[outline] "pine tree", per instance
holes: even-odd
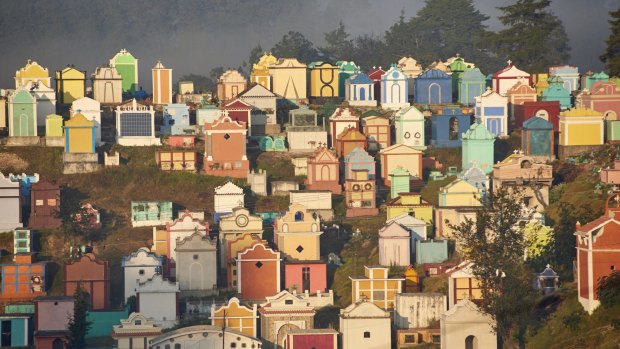
[[[610,76],[620,76],[620,7],[618,10],[609,12],[611,19],[608,21],[611,26],[611,33],[606,42],[607,46],[604,54],[599,57],[605,63],[606,69]]]
[[[545,72],[549,66],[563,64],[570,58],[570,48],[567,35],[562,21],[549,10],[551,0],[517,0],[514,4],[498,8],[504,14],[498,18],[506,28],[492,36],[495,53],[504,60],[511,60],[522,69],[533,72]]]
[[[324,36],[326,42],[326,46],[319,49],[327,59],[332,61],[345,60],[350,60],[354,47],[353,42],[343,23],[339,22],[338,28],[332,31],[325,33]]]
[[[283,36],[281,40],[274,45],[272,52],[276,57],[281,58],[293,57],[298,59],[302,63],[308,63],[319,60],[319,53],[312,42],[307,39],[301,32],[290,31]]]
[[[519,341],[519,347],[523,347],[526,330],[531,318],[531,310],[534,306],[536,294],[531,285],[531,272],[527,267],[523,259],[524,252],[528,245],[521,223],[530,221],[532,214],[524,214],[522,209],[523,195],[517,188],[500,188],[489,195],[476,215],[476,221],[469,219],[458,225],[450,225],[461,250],[466,260],[473,262],[472,271],[480,283],[482,295],[479,305],[481,311],[489,315],[496,321],[495,330],[506,346],[510,348],[514,337]]]
[[[413,17],[406,21],[402,12],[398,20],[385,34],[386,47],[393,60],[409,54],[425,65],[452,57],[458,53],[467,59],[481,65],[485,71],[491,59],[486,51],[486,46],[484,38],[488,35],[487,26],[483,23],[490,18],[478,11],[471,0],[426,0],[424,7]]]
[[[74,294],[74,311],[69,323],[68,328],[70,332],[68,340],[68,349],[81,349],[86,348],[86,344],[85,337],[92,325],[92,322],[88,321],[87,317],[88,303],[85,297],[86,296],[84,291],[78,284],[78,286]]]

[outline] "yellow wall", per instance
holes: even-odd
[[[70,153],[92,153],[92,129],[88,128],[71,128],[69,135],[69,145]]]
[[[446,206],[480,206],[481,204],[478,197],[478,194],[472,192],[466,193],[449,193],[446,197]]]
[[[402,214],[410,214],[410,212],[413,212],[413,216],[419,219],[424,220],[427,224],[431,224],[433,219],[433,210],[432,206],[387,206],[387,221]]]
[[[65,104],[71,103],[77,99],[85,97],[85,81],[86,77],[84,73],[76,69],[72,68],[68,68],[63,71],[62,77],[63,79],[62,85],[63,100]],[[59,80],[60,76],[59,72],[56,72],[56,78]]]
[[[272,76],[272,92],[273,92],[287,99],[307,99],[307,80],[306,67],[305,66],[291,68],[287,67],[280,68],[270,67],[269,71]]]
[[[253,312],[252,310],[233,302],[227,306],[223,306],[213,312],[212,326],[227,327],[240,332],[249,336],[255,336],[256,329],[255,328],[256,324]]]
[[[94,138],[93,131],[94,122],[86,119],[82,114],[77,113],[69,120],[65,122],[65,132],[68,132],[69,153],[93,153]]]
[[[411,154],[404,154],[400,155],[387,155],[388,160],[386,173],[381,175],[387,178],[388,174],[392,173],[395,168],[400,167],[407,169],[412,176],[419,175],[417,174],[421,173],[420,164],[418,156]],[[382,162],[385,157],[381,156]]]
[[[291,235],[278,235],[278,248],[284,253],[293,258],[300,260],[316,260],[320,259],[320,249],[319,244],[320,236],[314,233],[310,233],[313,235],[308,235],[301,233],[294,233]],[[300,253],[296,250],[299,245],[303,246],[302,252]]]
[[[364,299],[368,301],[372,299],[374,304],[383,309],[390,310],[394,308],[394,302],[396,294],[401,292],[400,288],[401,280],[353,280],[353,283],[357,283],[357,287],[359,294],[357,294],[355,285],[353,285],[352,301],[355,303]],[[374,299],[372,293],[374,290]]]
[[[601,144],[602,133],[601,126],[602,121],[591,124],[562,124],[560,132],[569,132],[566,139],[563,134],[560,138],[560,145],[597,145]]]
[[[338,84],[338,67],[330,64],[325,64],[318,68],[310,68],[310,97],[337,97],[339,93]],[[328,85],[321,81],[321,75],[323,76],[323,80],[328,81],[332,81]],[[331,86],[331,89],[327,88],[322,88],[325,86]]]
[[[155,233],[154,249],[153,250],[157,255],[162,256],[167,255],[167,251],[168,247],[167,242],[167,234],[165,230],[157,230]]]

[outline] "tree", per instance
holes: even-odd
[[[294,31],[290,31],[284,35],[280,41],[276,43],[272,49],[272,53],[278,58],[287,57],[293,57],[304,63],[309,63],[320,59],[319,53],[312,42],[307,39],[304,35],[299,32]]]
[[[426,0],[424,7],[418,11],[417,15],[405,21],[403,12],[398,20],[385,34],[386,47],[393,61],[409,53],[424,65],[428,65],[434,61],[444,60],[454,56],[458,53],[467,59],[481,65],[483,69],[488,69],[491,59],[487,53],[484,38],[488,35],[487,26],[483,23],[490,18],[476,9],[472,0]]]
[[[84,232],[80,221],[76,220],[76,214],[81,212],[81,202],[87,198],[86,194],[76,189],[67,186],[61,189],[61,198],[59,207],[54,213],[55,217],[61,219],[61,229],[65,236],[65,240],[69,241],[70,238],[73,244],[75,243],[74,239],[76,235],[81,237]]]
[[[365,34],[354,38],[354,50],[352,55],[352,59],[362,70],[369,71],[374,66],[382,66],[387,67],[392,61],[388,59],[385,59],[386,55],[386,46],[382,39],[373,35]]]
[[[524,252],[528,245],[523,229],[524,223],[530,221],[534,212],[525,212],[522,205],[523,193],[517,188],[501,188],[488,195],[476,216],[476,221],[469,219],[458,225],[450,225],[459,246],[466,260],[473,262],[472,272],[480,282],[483,297],[479,304],[480,310],[489,315],[496,321],[495,328],[499,337],[510,348],[513,333],[518,340],[520,347],[524,347],[524,336],[531,317],[531,310],[535,303],[536,294],[531,285],[532,274],[527,268],[523,259]]]
[[[574,238],[575,225],[577,220],[574,214],[575,209],[574,206],[569,203],[560,203],[558,207],[558,223],[557,221],[553,228],[552,253],[554,260],[554,267],[555,269],[563,279],[572,279],[572,265],[575,254],[575,236]]]
[[[551,0],[517,0],[514,4],[497,8],[504,14],[499,17],[500,21],[506,28],[491,36],[495,53],[502,59],[511,60],[525,70],[535,72],[543,72],[550,66],[566,63],[570,56],[570,48],[567,35],[562,21],[549,10]]]
[[[611,19],[608,21],[611,26],[611,33],[606,42],[607,46],[603,55],[600,56],[601,61],[604,63],[610,76],[620,76],[620,7],[618,10],[609,12]]]
[[[610,307],[616,305],[620,305],[620,271],[614,271],[609,275],[601,278],[597,290],[597,294],[600,302],[602,306],[606,307]]]
[[[347,32],[343,23],[340,21],[338,26],[335,30],[325,33],[324,36],[326,43],[325,47],[320,48],[320,50],[326,58],[332,61],[345,60],[350,60],[353,52],[354,47],[353,40]]]
[[[78,284],[78,286],[74,294],[74,312],[70,319],[68,327],[70,333],[68,337],[68,349],[81,349],[86,348],[86,344],[85,337],[92,325],[92,322],[87,319],[88,304],[84,290]]]
[[[181,76],[178,80],[176,85],[178,88],[178,82],[185,81],[189,81],[193,82],[195,92],[196,91],[206,91],[207,87],[210,83],[209,78],[203,75],[193,74],[189,74],[187,75]]]
[[[246,74],[248,75],[251,73],[253,65],[257,63],[264,52],[262,46],[258,43],[250,52],[249,57],[247,63],[247,67],[245,70]],[[246,63],[245,61],[244,64]]]

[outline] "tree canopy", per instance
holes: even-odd
[[[601,61],[605,64],[607,72],[611,76],[620,76],[620,7],[618,10],[609,12],[611,19],[608,21],[611,26],[611,33],[606,42],[607,45],[604,53],[600,57]]]
[[[513,4],[498,8],[503,14],[498,18],[506,28],[493,34],[489,38],[493,45],[494,54],[502,60],[510,59],[521,68],[533,72],[542,72],[547,70],[549,66],[565,64],[570,57],[570,50],[569,41],[562,21],[548,9],[552,0],[518,0]]]
[[[482,289],[482,298],[479,305],[482,312],[490,315],[496,322],[496,331],[505,344],[511,342],[514,334],[523,343],[526,330],[531,317],[530,311],[535,303],[535,292],[531,285],[531,273],[525,264],[523,256],[528,244],[523,229],[524,224],[531,220],[533,212],[523,212],[523,193],[517,188],[506,189],[502,187],[489,194],[476,216],[476,221],[469,219],[458,225],[449,225],[453,230],[457,243],[465,258],[473,263],[472,270],[479,282]]]
[[[294,31],[290,31],[282,37],[280,41],[275,44],[271,51],[277,58],[292,57],[296,58],[301,62],[306,64],[311,62],[320,60],[319,51],[315,48],[313,43],[306,38],[302,33]]]

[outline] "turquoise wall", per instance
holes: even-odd
[[[86,338],[102,337],[110,335],[113,329],[113,325],[120,325],[120,319],[127,319],[129,315],[129,309],[128,307],[123,310],[109,311],[98,311],[88,312],[87,315],[88,320],[92,322],[92,326],[87,335]]]
[[[448,240],[421,241],[417,240],[416,243],[415,253],[416,257],[416,264],[433,263],[439,263],[443,262],[448,259]]]

